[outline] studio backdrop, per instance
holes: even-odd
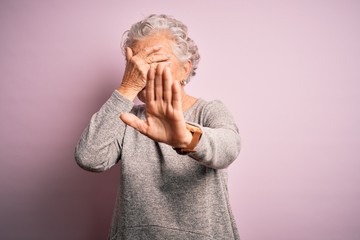
[[[104,173],[97,174],[84,171],[75,164],[74,147],[90,118],[120,84],[125,63],[121,48],[122,34],[135,22],[152,13],[165,13],[181,20],[189,27],[189,34],[198,45],[201,57],[197,74],[186,87],[187,93],[208,100],[221,99],[233,114],[242,136],[242,149],[238,158],[228,169],[230,199],[241,237],[245,240],[353,240],[360,239],[360,153],[360,70],[360,2],[355,0],[275,1],[215,1],[197,0],[170,1],[160,0],[146,1],[134,0],[130,1],[114,0],[105,1],[83,0],[68,1],[54,0],[1,0],[0,5],[0,187],[0,239],[13,240],[18,239],[87,240],[106,239],[109,228],[119,180],[119,170],[117,166]]]

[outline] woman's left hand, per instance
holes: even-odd
[[[187,130],[182,109],[182,90],[179,82],[173,80],[171,74],[169,63],[159,63],[156,68],[150,68],[146,86],[146,120],[142,120],[133,114],[127,113],[121,114],[120,118],[125,123],[157,142],[162,142],[177,148],[184,148],[192,141],[192,134]]]

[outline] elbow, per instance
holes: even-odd
[[[233,154],[232,158],[233,156],[233,161],[239,156],[241,149],[241,139],[239,134],[238,134],[236,139],[234,143],[234,150]]]
[[[102,172],[106,170],[107,168],[101,164],[97,163],[93,154],[90,154],[90,152],[77,146],[75,149],[75,153],[74,154],[75,160],[78,165],[78,166],[87,171],[94,172]]]
[[[225,149],[218,149],[218,151],[220,151],[224,153],[223,161],[219,161],[218,164],[215,165],[214,168],[219,169],[225,169],[229,167],[238,157],[240,153],[241,149],[241,142],[240,137],[238,134],[237,136],[233,141],[229,142],[228,143],[225,147]]]

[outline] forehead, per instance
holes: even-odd
[[[156,33],[146,37],[140,40],[135,41],[132,45],[131,47],[132,49],[135,54],[141,50],[142,49],[150,47],[161,44],[163,50],[167,49],[169,50],[171,49],[171,45],[173,42],[173,38],[169,32],[164,31],[162,32]]]

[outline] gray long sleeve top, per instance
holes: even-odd
[[[187,155],[179,155],[168,145],[156,142],[143,135],[134,129],[124,124],[119,118],[120,113],[131,112],[145,120],[145,105],[136,106],[117,91],[115,91],[99,111],[92,116],[90,123],[84,131],[76,147],[75,156],[77,163],[83,168],[90,171],[105,171],[117,163],[121,165],[120,184],[109,239],[114,240],[141,240],[145,239],[158,240],[199,240],[222,239],[226,240],[239,239],[236,225],[229,202],[227,187],[227,174],[226,169],[238,156],[240,149],[240,139],[238,130],[230,113],[220,101],[207,101],[200,99],[188,110],[183,114],[186,121],[200,127],[203,132],[202,136],[194,152]]]

